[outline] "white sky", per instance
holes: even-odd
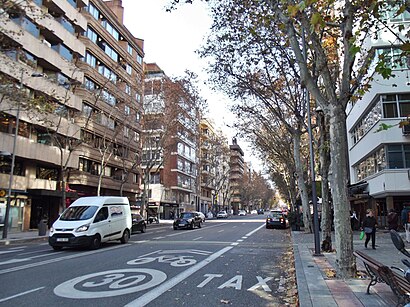
[[[123,0],[124,14],[124,24],[134,36],[144,40],[144,50],[145,54],[144,61],[148,63],[155,62],[169,76],[183,76],[185,69],[197,73],[201,81],[206,81],[207,77],[204,71],[207,62],[199,58],[195,51],[200,48],[208,32],[212,22],[207,13],[206,5],[200,1],[196,1],[192,4],[180,5],[178,9],[171,12],[166,12],[165,7],[171,0]],[[205,86],[201,90],[202,97],[208,101],[209,109],[209,118],[214,120],[217,128],[221,128],[228,138],[230,145],[234,132],[225,125],[232,123],[234,117],[228,110],[229,99],[218,93],[213,92]],[[245,143],[238,139],[238,143],[245,152],[245,160],[249,161],[253,156],[248,151]],[[260,169],[257,162],[252,160],[253,167]]]

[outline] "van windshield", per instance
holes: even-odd
[[[65,210],[60,217],[60,220],[70,221],[79,220],[85,220],[89,219],[93,217],[98,208],[97,206],[73,206],[75,207],[70,207]]]

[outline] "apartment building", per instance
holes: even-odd
[[[7,199],[13,154],[15,159],[11,190],[11,206],[9,222],[12,230],[26,230],[37,227],[40,219],[47,218],[50,225],[67,205],[79,196],[94,195],[117,195],[121,193],[135,203],[135,195],[139,190],[139,183],[136,157],[139,151],[140,124],[142,103],[142,81],[143,41],[137,39],[123,26],[121,1],[56,0],[36,1],[13,1],[17,4],[1,16],[1,39],[2,43],[0,55],[1,90],[2,102],[0,106],[0,225]]]
[[[79,149],[79,160],[78,167],[70,172],[69,181],[69,187],[80,195],[120,195],[128,197],[132,205],[136,205],[136,194],[139,193],[140,178],[141,144],[141,131],[143,84],[143,40],[136,38],[123,24],[124,9],[120,0],[109,1],[89,0],[89,4],[80,10],[87,23],[87,28],[78,38],[86,48],[83,60],[78,62],[77,66],[84,74],[83,86],[75,91],[82,97],[81,116],[75,120],[81,125],[81,137],[82,143]]]
[[[377,39],[368,40],[368,44],[376,50],[376,56],[384,56],[395,77],[384,79],[374,71],[370,90],[357,102],[347,108],[347,123],[351,182],[350,193],[350,198],[352,210],[356,211],[362,219],[367,208],[373,208],[377,215],[379,226],[385,226],[387,213],[391,208],[399,212],[403,209],[403,204],[410,201],[410,126],[398,127],[399,122],[407,119],[410,114],[410,58],[404,58],[400,56],[402,52],[399,47],[400,43],[392,32],[386,31],[380,31]],[[402,24],[406,30],[410,23],[410,13],[405,11],[400,16],[395,16],[395,10],[385,14],[385,20],[389,25],[396,24]],[[388,129],[379,129],[381,125],[385,125]]]
[[[41,218],[48,217],[50,208],[54,208],[57,213],[61,202],[61,196],[59,182],[59,167],[69,154],[67,147],[61,144],[57,146],[56,142],[66,140],[74,141],[80,139],[79,128],[73,121],[77,112],[81,111],[81,100],[73,91],[71,85],[83,81],[83,73],[76,69],[75,61],[85,56],[85,47],[75,36],[86,30],[87,22],[78,10],[87,5],[89,1],[12,1],[15,5],[1,14],[1,35],[0,70],[2,86],[1,90],[2,102],[0,106],[0,149],[2,153],[0,175],[2,225],[4,221],[4,209],[7,202],[7,192],[11,187],[9,225],[12,230],[21,231],[36,227]],[[66,167],[77,167],[79,157],[74,152]],[[52,112],[42,109],[46,104]],[[9,175],[14,167],[12,179]]]
[[[241,196],[241,188],[243,185],[244,167],[245,169],[244,158],[244,154],[242,149],[237,143],[237,139],[233,137],[232,141],[232,145],[229,146],[230,150],[230,163],[229,161],[230,173],[229,177],[230,179],[230,200],[231,210],[233,210],[233,214],[237,214],[240,209],[242,209]]]
[[[148,194],[147,215],[158,215],[162,218],[171,218],[184,211],[197,210],[199,205],[198,178],[198,141],[199,113],[194,101],[182,83],[169,79],[156,63],[148,63],[145,67],[144,124],[143,160],[142,167],[146,173],[149,173],[149,186],[146,190]]]
[[[214,124],[209,118],[202,118],[200,122],[200,142],[199,146],[200,150],[199,164],[200,180],[200,202],[198,210],[204,213],[211,211],[215,213],[223,209],[228,209],[229,205],[229,150],[228,143],[225,136],[219,131],[214,128]]]

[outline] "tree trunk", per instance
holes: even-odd
[[[312,221],[309,203],[306,183],[303,169],[300,157],[300,134],[295,133],[293,136],[294,154],[295,164],[297,176],[298,186],[302,203],[303,213],[304,231],[305,233],[312,232]]]
[[[350,207],[347,195],[348,165],[346,124],[345,111],[341,103],[329,105],[330,130],[331,168],[331,186],[334,208],[334,222],[335,230],[337,274],[342,278],[346,278],[353,277],[355,272],[355,264],[353,254],[353,247],[352,232],[350,222]]]
[[[319,148],[320,169],[321,183],[322,204],[321,221],[322,237],[322,241],[326,240],[329,245],[326,251],[330,251],[332,248],[332,241],[331,237],[332,225],[332,211],[330,203],[329,190],[329,184],[328,177],[330,164],[329,139],[328,126],[324,114],[320,113],[317,118],[318,118],[318,124],[320,129]]]

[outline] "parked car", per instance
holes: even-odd
[[[264,214],[264,210],[262,209],[258,209],[257,212],[258,215],[262,214],[263,215]]]
[[[251,214],[257,214],[257,210],[251,210]]]
[[[241,216],[246,216],[246,211],[244,210],[239,210],[238,215]]]
[[[228,215],[226,211],[219,211],[217,214],[217,218],[228,218]]]
[[[205,214],[204,214],[201,212],[195,212],[198,213],[202,220],[202,223],[204,223],[206,219]]]
[[[138,231],[142,232],[143,234],[146,230],[146,226],[147,227],[145,219],[139,214],[137,213],[132,213],[132,228],[131,232],[134,233]]]
[[[266,228],[283,228],[285,229],[289,227],[289,222],[285,214],[280,211],[272,211],[267,215],[266,222]]]
[[[174,220],[173,225],[173,229],[176,230],[182,228],[187,228],[192,229],[196,226],[199,228],[201,228],[202,219],[198,212],[184,212],[180,214],[178,218]]]

